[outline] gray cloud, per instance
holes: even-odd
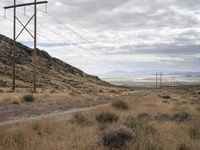
[[[66,0],[49,0],[49,13],[74,30],[92,42],[87,43],[67,29],[62,25],[43,13],[39,12],[39,33],[40,47],[45,49],[53,55],[78,67],[90,73],[95,73],[111,71],[117,68],[120,69],[130,70],[147,69],[155,67],[162,70],[163,66],[176,69],[200,71],[197,66],[200,65],[200,59],[199,55],[200,49],[200,13],[199,9],[200,5],[200,0],[150,0]],[[0,33],[11,35],[9,30],[12,27],[8,21],[4,20],[0,25]],[[30,42],[26,35],[19,40],[21,41]],[[8,0],[0,0],[8,4]],[[8,12],[8,17],[13,15]],[[21,14],[22,19],[27,19]],[[27,0],[21,0],[19,1],[27,2]],[[45,9],[41,5],[40,9]],[[32,11],[30,7],[28,11]]]

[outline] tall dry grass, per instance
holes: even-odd
[[[71,119],[67,117],[63,120],[58,121],[54,118],[43,120],[36,122],[28,122],[20,124],[8,126],[1,126],[0,139],[0,150],[108,150],[109,148],[103,145],[101,139],[101,135],[105,130],[114,129],[121,127],[126,127],[133,131],[136,136],[136,139],[128,142],[123,148],[129,150],[180,150],[184,149],[199,150],[200,148],[200,140],[198,139],[191,138],[190,131],[194,120],[200,118],[199,111],[195,109],[200,105],[191,105],[187,95],[179,91],[177,95],[176,93],[170,94],[169,92],[171,98],[168,103],[163,103],[163,98],[156,95],[136,98],[128,97],[125,100],[128,106],[128,110],[122,110],[114,108],[112,105],[104,108],[100,108],[84,112],[80,115],[75,117],[76,121],[71,121]],[[157,120],[155,117],[158,112],[162,114],[167,114],[170,116],[185,111],[191,116],[192,120],[187,120],[184,122],[177,122],[169,119],[167,120]],[[119,118],[118,122],[113,122],[103,125],[96,121],[96,116],[102,112],[108,112],[115,113]],[[90,120],[91,124],[85,124],[83,125],[78,121],[83,120]],[[144,119],[141,118],[141,114],[148,114],[148,117]],[[186,100],[188,103],[180,103]],[[181,94],[186,97],[182,99]],[[177,101],[181,104],[182,105],[177,105]],[[131,118],[134,120],[129,120],[126,118]],[[141,119],[137,119],[139,115]],[[176,101],[172,100],[176,98]]]

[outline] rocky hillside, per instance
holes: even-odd
[[[37,52],[38,59],[37,76],[37,86],[40,88],[61,89],[65,89],[74,90],[82,92],[96,91],[102,88],[107,87],[107,88],[112,86],[110,84],[99,79],[98,77],[86,74],[82,71],[58,59],[52,57],[46,52],[38,49]],[[16,71],[16,86],[20,88],[27,88],[32,87],[32,74],[33,70],[32,59],[33,49],[30,48],[20,43],[16,43],[17,51],[17,55],[16,62],[17,60]],[[11,57],[12,49],[12,40],[0,34],[0,87],[10,87],[12,84],[12,61]]]

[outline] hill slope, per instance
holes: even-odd
[[[38,49],[37,52],[38,65],[37,68],[37,86],[40,88],[63,89],[76,90],[84,93],[85,92],[96,91],[102,88],[107,88],[113,86],[108,83],[99,79],[98,77],[86,74],[82,71],[58,59],[52,57],[46,52]],[[16,43],[17,55],[16,62],[17,60],[16,71],[16,84],[18,88],[32,87],[32,74],[33,70],[32,59],[33,49],[30,48],[20,43]],[[0,87],[8,87],[12,85],[12,61],[11,57],[12,49],[12,40],[0,34]]]

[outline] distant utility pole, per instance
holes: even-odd
[[[171,77],[171,86],[176,86],[176,77]]]
[[[176,77],[174,77],[174,86],[176,86]]]
[[[171,86],[173,86],[173,77],[171,77]]]
[[[163,85],[162,81],[162,77],[163,75],[161,71],[160,76],[160,87],[161,89]]]
[[[158,73],[156,71],[156,88],[158,88]]]
[[[14,5],[10,6],[4,7],[5,10],[12,8],[14,9],[13,22],[13,49],[12,53],[13,69],[13,75],[12,73],[13,79],[13,93],[15,90],[16,86],[15,82],[16,62],[16,41],[23,31],[26,30],[34,40],[34,46],[33,63],[34,68],[33,75],[33,89],[35,93],[36,91],[36,58],[37,40],[37,5],[40,4],[46,4],[49,2],[47,1],[43,1],[37,2],[37,0],[34,0],[34,2],[30,3],[16,4],[16,0],[14,0]],[[20,7],[24,7],[24,14],[25,12],[25,7],[27,6],[31,6],[34,5],[34,13],[27,23],[24,25],[16,15],[16,8]],[[34,19],[34,35],[27,29],[27,25],[29,24],[32,19]],[[22,29],[16,37],[16,21],[17,21],[21,24],[23,28]]]

